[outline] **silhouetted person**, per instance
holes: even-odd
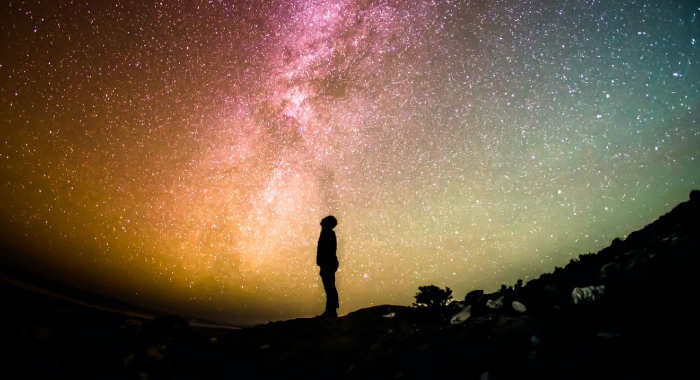
[[[333,229],[337,224],[336,218],[332,216],[327,216],[321,222],[322,229],[318,243],[316,263],[320,268],[320,274],[327,297],[326,307],[324,313],[318,317],[325,318],[333,318],[337,317],[336,309],[339,308],[338,295],[335,283],[335,272],[337,271],[339,264],[336,254],[337,248],[337,242],[335,233]]]

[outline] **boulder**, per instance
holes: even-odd
[[[601,268],[601,276],[605,278],[619,271],[620,267],[618,263],[613,261],[606,264]]]
[[[460,324],[466,320],[471,316],[470,309],[471,311],[471,305],[466,305],[456,314],[451,318],[451,324]]]
[[[604,284],[599,286],[593,286],[581,288],[577,287],[573,289],[572,294],[572,299],[574,304],[578,304],[583,301],[594,301],[599,298],[605,293],[605,288]]]
[[[466,294],[465,298],[464,303],[468,305],[473,305],[477,303],[481,298],[484,294],[484,290],[474,290]]]
[[[128,334],[135,337],[141,334],[142,328],[142,322],[134,319],[127,319],[120,327],[120,329],[124,331]]]
[[[503,296],[502,296],[495,300],[488,300],[486,305],[487,305],[488,308],[493,309],[500,309],[503,305]]]
[[[700,190],[692,190],[690,194],[690,200],[693,201],[700,201]]]
[[[519,313],[523,313],[526,312],[527,309],[524,304],[521,303],[517,301],[514,301],[511,303],[512,309]]]

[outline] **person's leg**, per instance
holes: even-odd
[[[335,272],[327,271],[321,271],[321,276],[324,287],[325,292],[327,297],[326,308],[324,315],[336,315],[336,311],[335,309],[339,307],[337,290],[335,286]]]
[[[335,272],[333,272],[328,275],[329,279],[329,286],[327,292],[328,296],[328,304],[334,313],[339,306],[338,294],[335,281]]]

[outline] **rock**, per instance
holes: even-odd
[[[465,303],[469,305],[473,305],[477,303],[482,296],[484,295],[484,291],[482,290],[474,290],[466,294],[466,296],[464,302]]]
[[[470,309],[471,311],[471,305],[466,305],[456,314],[451,318],[451,324],[460,324],[466,320],[471,316]]]
[[[522,313],[526,312],[527,309],[525,305],[517,301],[513,301],[511,304],[512,308],[516,311],[520,313]]]
[[[531,337],[531,343],[532,347],[536,347],[539,343],[541,339],[538,336],[534,335],[532,336]]]
[[[141,333],[142,329],[142,322],[134,319],[127,319],[120,327],[120,329],[132,336],[137,336]]]
[[[166,345],[158,344],[148,348],[147,355],[149,357],[154,357],[157,361],[161,361],[164,357],[164,352],[167,348]]]
[[[502,296],[495,300],[488,300],[486,306],[492,309],[498,309],[502,307],[503,305],[503,301],[502,303],[503,297],[504,296]]]
[[[692,190],[689,197],[691,201],[696,201],[694,202],[700,201],[700,190]]]
[[[616,262],[610,262],[606,264],[601,268],[601,276],[606,277],[619,271],[620,265]]]
[[[573,289],[572,294],[572,299],[575,304],[577,304],[582,301],[593,301],[603,295],[605,290],[605,285],[599,286],[593,286],[581,288],[577,287]]]

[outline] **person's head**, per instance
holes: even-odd
[[[337,226],[337,219],[333,216],[328,216],[324,218],[323,218],[320,224],[321,224],[322,228],[325,229],[331,229]]]

